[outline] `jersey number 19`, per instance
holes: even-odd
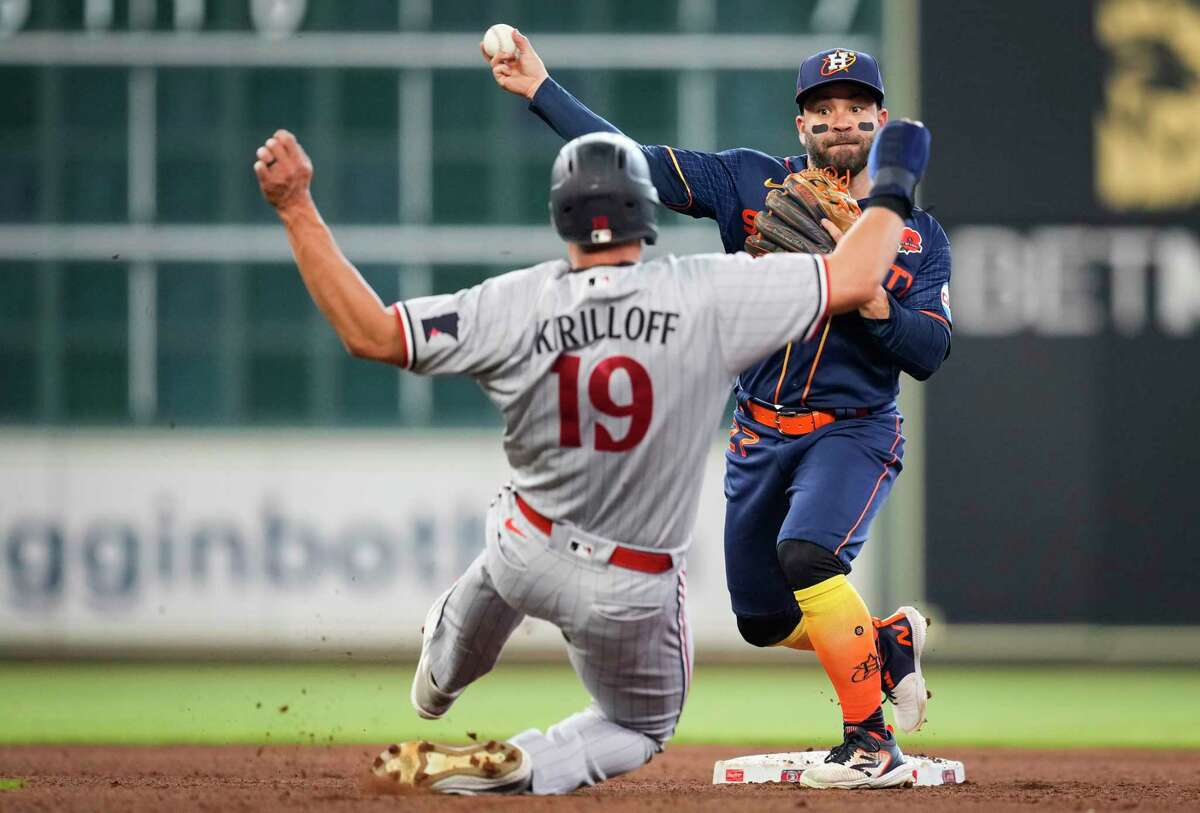
[[[614,417],[631,419],[627,432],[621,438],[614,438],[607,428],[598,421],[595,426],[595,447],[597,451],[624,452],[634,447],[644,438],[651,422],[653,409],[653,389],[651,379],[646,369],[632,357],[618,355],[606,358],[597,365],[588,379],[587,393],[592,406],[599,413]],[[579,391],[580,356],[564,354],[559,356],[553,367],[559,378],[560,445],[564,447],[581,447]],[[618,404],[612,399],[611,380],[616,370],[623,370],[630,379],[632,399],[628,404]]]

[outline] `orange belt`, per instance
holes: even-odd
[[[668,571],[673,567],[672,557],[667,554],[636,550],[619,545],[616,545],[608,561],[609,564],[645,573],[656,574]],[[535,510],[518,494],[516,500],[518,508],[529,522],[545,535],[549,536],[553,526],[552,521]]]
[[[803,411],[784,409],[778,410],[747,400],[740,405],[749,415],[751,419],[760,424],[774,427],[783,434],[797,436],[808,434],[837,420],[835,413],[816,410],[807,410]],[[863,415],[867,410],[862,410]]]

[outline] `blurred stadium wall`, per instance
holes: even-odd
[[[1055,4],[894,0],[588,2],[381,0],[0,0],[0,437],[0,649],[10,653],[264,653],[411,652],[425,608],[479,549],[483,508],[505,476],[496,414],[470,381],[409,378],[348,358],[307,297],[250,171],[254,146],[280,125],[298,133],[316,162],[315,196],[345,250],[385,299],[451,291],[562,251],[546,222],[545,190],[558,139],[515,98],[496,89],[476,50],[481,31],[497,20],[521,26],[560,81],[639,141],[711,149],[749,145],[777,155],[797,153],[791,98],[799,59],[834,44],[880,54],[893,115],[923,115],[935,132],[935,161],[924,193],[955,243],[955,353],[928,387],[905,381],[906,471],[854,577],[880,613],[903,601],[925,601],[939,619],[937,653],[960,658],[1200,659],[1199,613],[1187,587],[1197,568],[1194,491],[1195,340],[1200,264],[1195,227],[1200,181],[1172,185],[1172,170],[1116,181],[1104,166],[1140,167],[1148,142],[1177,144],[1181,169],[1196,166],[1197,48],[1167,28],[1126,36],[1103,15],[1197,5],[1141,0]],[[749,657],[727,610],[721,556],[721,426],[716,428],[690,574],[689,604],[702,655]],[[712,226],[668,214],[659,251],[720,250]],[[513,642],[529,653],[556,647],[553,631],[531,623]],[[1165,55],[1170,82],[1119,66]],[[1174,89],[1134,104],[1123,90],[1135,82]]]

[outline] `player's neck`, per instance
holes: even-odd
[[[581,270],[595,266],[609,266],[640,262],[642,251],[641,241],[635,241],[618,245],[597,251],[585,252],[578,244],[568,243],[568,258],[573,270]]]
[[[867,172],[865,169],[852,177],[849,186],[849,193],[856,199],[862,199],[869,196],[871,188],[871,182]]]

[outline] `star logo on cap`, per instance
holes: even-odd
[[[848,71],[855,62],[857,58],[857,54],[852,51],[841,50],[839,49],[825,56],[823,62],[820,72],[822,76],[829,76],[842,71]]]

